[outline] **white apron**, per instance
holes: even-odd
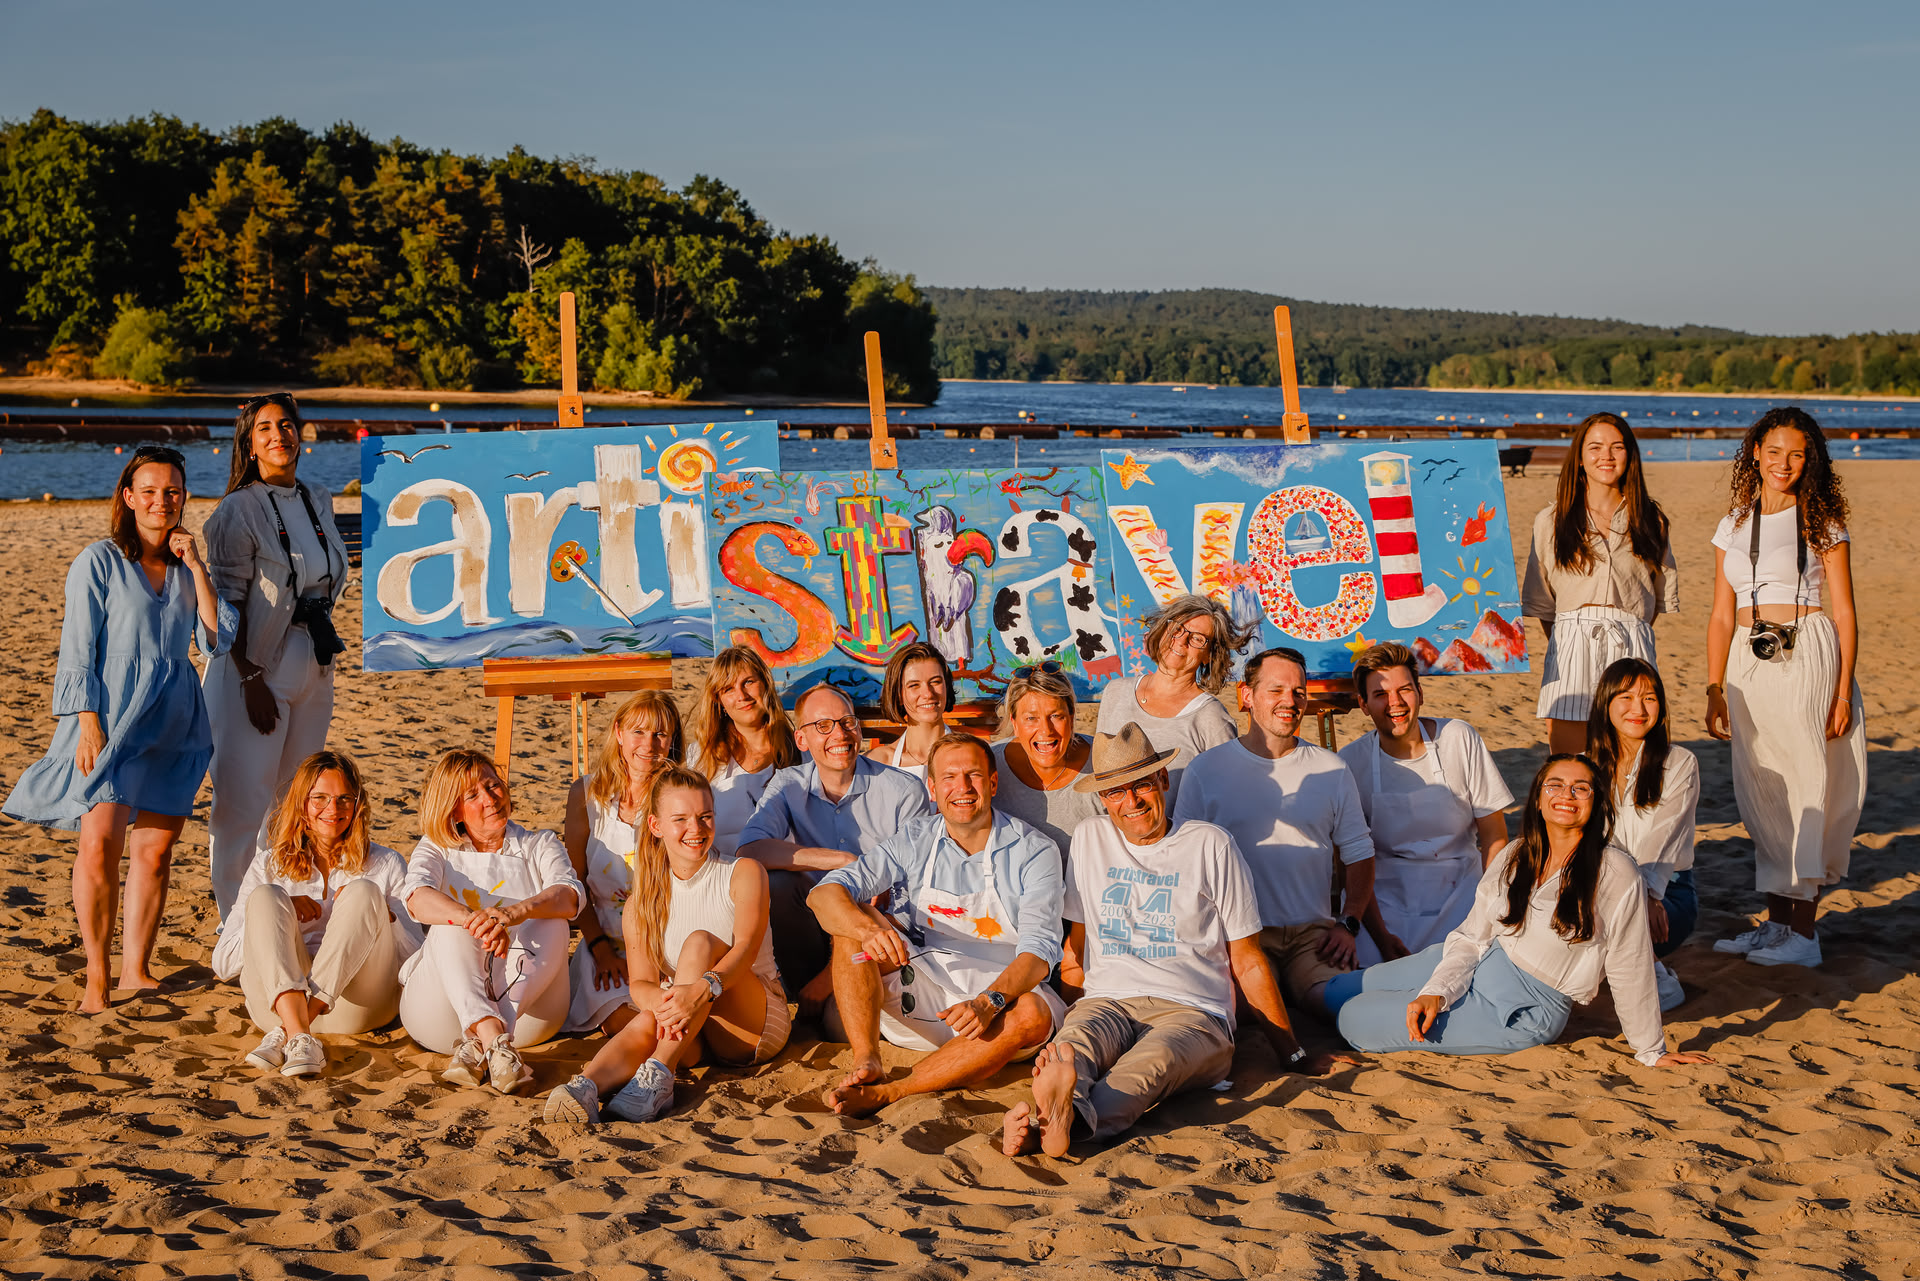
[[[620,820],[620,802],[604,807],[590,796],[585,800],[591,825],[585,853],[587,868],[585,879],[600,927],[611,938],[614,951],[624,958],[623,908],[631,887],[631,867],[637,845],[637,828]],[[629,994],[622,965],[620,981],[607,990],[594,988],[594,950],[583,941],[576,947],[570,962],[570,1003],[564,1032],[573,1033],[597,1030],[616,1008],[628,1001]]]
[[[951,1039],[954,1033],[939,1017],[942,1010],[983,993],[1004,972],[1016,954],[1012,918],[998,894],[990,849],[973,856],[983,860],[984,887],[975,894],[955,894],[924,885],[910,899],[911,923],[924,931],[925,943],[903,969],[885,977],[886,997],[880,1017],[881,1032],[889,1043],[909,1049],[931,1050]],[[1050,1005],[1056,1030],[1065,1014],[1064,1003],[1044,982],[1032,990]]]
[[[1482,870],[1472,808],[1449,788],[1436,742],[1427,736],[1423,717],[1416,725],[1426,752],[1417,759],[1400,763],[1424,775],[1427,784],[1410,793],[1387,793],[1382,788],[1380,762],[1385,753],[1376,736],[1371,765],[1370,823],[1375,849],[1375,897],[1388,929],[1414,954],[1442,940],[1469,915]],[[1368,965],[1381,959],[1371,937],[1362,932],[1359,961]]]

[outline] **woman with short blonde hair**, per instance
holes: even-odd
[[[401,965],[420,947],[421,933],[402,903],[407,864],[394,850],[369,840],[368,801],[357,764],[347,754],[324,750],[303,760],[270,818],[269,839],[258,847],[215,945],[211,967],[222,980],[239,979],[251,1019],[266,1035],[245,1061],[260,1069],[297,1077],[323,1073],[326,1053],[316,1035],[357,1035],[387,1024],[399,1011]]]
[[[490,758],[476,751],[457,749],[444,754],[430,772],[420,803],[423,835],[410,860],[402,897],[410,914],[427,929],[425,945],[403,966],[400,1014],[408,1033],[424,1048],[453,1056],[442,1080],[473,1086],[485,1081],[502,1093],[514,1093],[532,1080],[517,1048],[538,1044],[559,1031],[567,1013],[567,922],[584,908],[587,898],[557,835],[528,830],[511,821],[512,799]]]
[[[1084,819],[1104,812],[1096,796],[1076,790],[1073,784],[1091,771],[1091,739],[1074,731],[1078,702],[1072,685],[1056,663],[1016,668],[1004,691],[1000,711],[1000,727],[1009,737],[992,744],[999,780],[993,808],[1016,816],[1052,839],[1065,857],[1074,828]]]
[[[569,792],[563,838],[574,873],[586,887],[588,901],[574,921],[582,940],[571,961],[567,1032],[614,1031],[630,1016],[626,980],[627,962],[622,951],[621,910],[630,889],[637,828],[641,825],[654,775],[682,760],[684,736],[677,707],[664,692],[641,690],[616,709],[589,775],[575,781]]]
[[[1139,725],[1157,751],[1175,750],[1167,766],[1169,775],[1168,808],[1173,807],[1182,773],[1188,761],[1201,752],[1237,738],[1240,729],[1234,717],[1216,696],[1232,676],[1235,656],[1254,634],[1255,626],[1238,626],[1224,605],[1199,595],[1180,595],[1144,619],[1146,653],[1156,666],[1148,675],[1111,680],[1101,691],[1097,731],[1114,735],[1130,721]]]

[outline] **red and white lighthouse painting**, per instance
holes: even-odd
[[[1422,625],[1449,602],[1447,594],[1440,585],[1424,583],[1413,505],[1409,455],[1393,452],[1378,452],[1361,457],[1380,568],[1380,576],[1390,624],[1396,628],[1410,628]]]

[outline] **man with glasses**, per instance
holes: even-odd
[[[1092,776],[1075,786],[1098,794],[1106,814],[1083,821],[1074,833],[1063,900],[1068,929],[1060,976],[1064,995],[1074,1003],[1059,1033],[1035,1058],[1032,1105],[1017,1104],[1006,1117],[1003,1141],[1008,1156],[1038,1147],[1049,1156],[1061,1156],[1074,1138],[1106,1139],[1128,1130],[1150,1107],[1186,1088],[1218,1082],[1230,1072],[1234,1051],[1236,986],[1287,1070],[1325,1072],[1329,1060],[1310,1060],[1296,1040],[1260,939],[1261,919],[1247,868],[1226,831],[1208,822],[1169,824],[1166,803],[1168,750],[1156,751],[1139,725],[1130,722],[1117,733],[1095,738]]]
[[[930,748],[926,771],[939,814],[909,819],[897,834],[822,879],[807,900],[833,940],[834,1012],[853,1051],[851,1072],[825,1095],[829,1105],[844,1115],[865,1115],[911,1094],[976,1086],[1045,1043],[1066,1015],[1065,1005],[1045,981],[1060,958],[1061,856],[1055,841],[993,806],[998,780],[994,754],[975,736],[951,732]],[[888,1082],[877,1049],[881,1036],[895,1046],[929,1052],[902,1080]],[[890,890],[890,916],[865,905]]]
[[[1340,756],[1301,740],[1296,733],[1307,709],[1306,672],[1301,653],[1282,647],[1265,650],[1248,660],[1240,687],[1241,704],[1252,722],[1246,734],[1195,757],[1173,811],[1175,824],[1196,820],[1219,825],[1231,834],[1249,869],[1262,920],[1261,943],[1279,969],[1281,986],[1290,1005],[1325,1011],[1324,988],[1335,977],[1354,968],[1356,942],[1372,901],[1375,851],[1354,778]],[[1343,899],[1337,919],[1332,910],[1335,866],[1342,871]]]
[[[860,727],[851,698],[831,684],[818,684],[801,693],[795,703],[796,741],[809,758],[798,765],[777,770],[769,781],[756,810],[740,833],[737,854],[757,860],[769,871],[770,923],[776,961],[786,990],[807,1016],[818,1012],[833,992],[829,940],[807,903],[807,896],[825,873],[843,867],[900,830],[908,820],[934,813],[922,780],[861,755]]]

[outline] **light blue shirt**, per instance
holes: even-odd
[[[817,763],[810,759],[776,772],[768,783],[757,808],[740,833],[737,848],[742,850],[758,839],[788,840],[802,846],[846,851],[857,856],[865,854],[902,829],[907,820],[935,813],[924,780],[861,755],[855,759],[854,775],[845,795],[837,802],[828,798],[820,786]]]
[[[1004,908],[1012,914],[1015,940],[1009,955],[1028,952],[1051,966],[1061,961],[1063,875],[1060,850],[1052,839],[1014,816],[996,811],[987,846],[980,855],[970,855],[948,835],[944,819],[937,813],[908,820],[900,830],[847,866],[828,873],[820,883],[841,885],[857,901],[867,901],[892,888],[896,912],[925,885],[953,894],[979,894],[986,884],[983,857],[992,861],[996,891]]]

